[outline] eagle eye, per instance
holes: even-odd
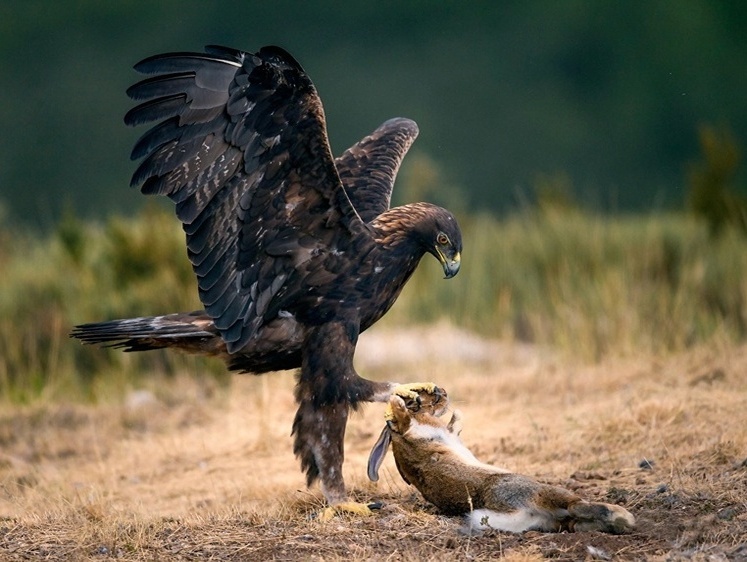
[[[441,232],[437,235],[437,236],[436,240],[439,245],[446,245],[449,243],[449,239],[447,235],[445,233]]]

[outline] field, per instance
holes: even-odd
[[[315,517],[323,505],[318,489],[306,490],[288,436],[294,412],[292,374],[280,373],[261,377],[225,375],[221,364],[157,353],[138,356],[81,347],[65,337],[75,322],[195,308],[190,272],[181,260],[179,233],[159,210],[151,210],[135,221],[115,220],[100,226],[69,220],[47,239],[0,236],[0,495],[0,560],[297,560],[488,560],[503,556],[507,560],[747,560],[747,346],[744,341],[747,312],[747,245],[736,231],[711,240],[706,228],[682,217],[606,220],[580,216],[514,220],[501,224],[478,218],[467,224],[464,270],[454,281],[442,282],[427,262],[387,318],[361,337],[356,363],[361,374],[381,380],[432,380],[447,388],[455,406],[464,412],[464,441],[481,460],[572,489],[587,498],[622,504],[637,516],[638,530],[630,535],[508,533],[464,534],[460,519],[441,516],[401,479],[389,457],[375,485],[364,476],[367,457],[382,425],[382,405],[369,405],[351,417],[346,440],[346,480],[359,501],[382,500],[384,507],[368,518],[341,516],[325,524]]]
[[[652,357],[604,361],[593,366],[577,366],[537,347],[485,340],[443,324],[424,330],[372,330],[361,342],[359,369],[379,378],[394,373],[402,380],[430,378],[447,387],[465,417],[464,440],[480,459],[571,488],[586,497],[623,504],[638,517],[638,530],[632,535],[499,533],[471,537],[460,532],[461,521],[440,516],[401,480],[390,457],[376,486],[365,479],[366,458],[382,424],[382,405],[371,405],[352,418],[347,437],[346,479],[361,500],[383,500],[384,507],[369,518],[339,517],[326,524],[313,519],[322,505],[318,490],[306,490],[291,449],[289,430],[294,411],[291,376],[236,377],[229,391],[196,377],[178,376],[169,385],[134,387],[119,405],[35,405],[4,412],[1,421],[0,557],[13,560],[46,559],[196,560],[291,559],[488,560],[503,554],[507,560],[583,560],[594,547],[597,559],[708,560],[747,557],[747,427],[744,406],[747,347],[705,347],[662,359]]]

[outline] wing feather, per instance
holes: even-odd
[[[417,125],[414,121],[404,118],[394,118],[385,122],[372,133],[345,151],[335,162],[338,173],[351,202],[363,221],[370,222],[390,207],[391,195],[397,173],[403,159],[419,132]]]
[[[156,119],[165,119],[179,115],[183,111],[183,107],[186,101],[186,95],[182,94],[175,94],[173,95],[167,95],[151,101],[138,105],[138,112],[128,112],[125,117],[125,122],[127,125],[134,126],[147,123]]]
[[[141,73],[153,75],[128,89],[128,95],[141,103],[128,112],[124,121],[130,125],[157,122],[134,144],[132,159],[143,159],[131,181],[145,193],[168,195],[176,204],[176,212],[186,231],[188,254],[197,277],[200,298],[231,352],[241,349],[278,311],[292,306],[304,293],[309,257],[342,250],[360,235],[368,235],[338,176],[329,147],[323,111],[316,89],[298,63],[282,49],[268,46],[253,54],[211,45],[204,53],[175,53],[149,57],[134,66]]]

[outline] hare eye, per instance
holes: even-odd
[[[439,233],[437,237],[437,243],[441,245],[445,245],[449,243],[449,238],[443,233]]]

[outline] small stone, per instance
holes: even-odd
[[[730,506],[720,510],[717,514],[717,517],[722,520],[729,521],[733,519],[737,514],[737,510],[734,506]]]
[[[141,389],[142,390],[133,390],[126,396],[124,404],[127,411],[134,411],[144,409],[158,404],[158,400],[154,394],[150,391]]]
[[[590,556],[593,560],[598,560],[609,561],[613,558],[606,552],[600,548],[590,545],[587,546],[587,551]]]
[[[639,462],[638,467],[643,470],[652,470],[656,464],[655,461],[648,459],[644,458]]]

